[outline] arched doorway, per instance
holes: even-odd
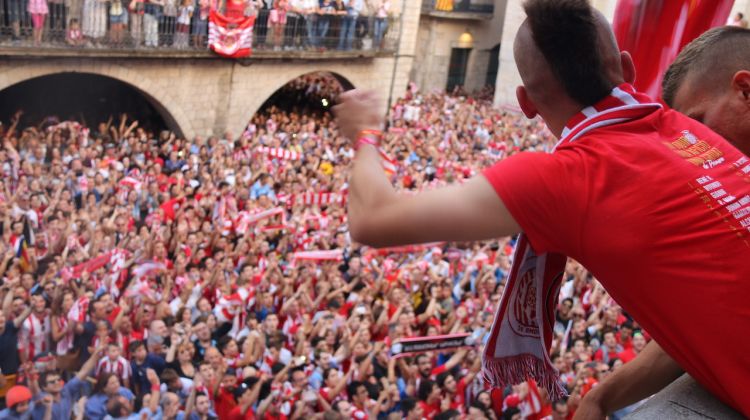
[[[278,89],[261,105],[256,114],[265,114],[271,109],[278,109],[285,112],[300,114],[309,114],[318,116],[327,113],[334,104],[339,94],[343,92],[354,88],[353,84],[343,76],[332,72],[319,71],[305,74],[295,78]]]
[[[88,73],[64,72],[29,79],[10,86],[0,92],[0,121],[8,121],[16,111],[23,110],[21,126],[38,125],[51,116],[61,120],[74,120],[93,127],[100,122],[105,122],[111,117],[117,122],[121,114],[126,113],[131,121],[137,119],[139,126],[156,133],[167,128],[182,136],[182,131],[169,111],[155,99],[141,90],[129,84],[110,77]]]

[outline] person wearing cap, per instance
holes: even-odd
[[[234,391],[234,396],[238,404],[229,412],[228,420],[251,420],[256,417],[251,408],[258,398],[260,393],[261,386],[263,382],[256,377],[251,377],[246,379],[237,386]]]
[[[32,394],[30,389],[25,386],[17,385],[9,389],[6,395],[6,409],[0,411],[0,419],[15,420],[23,420],[32,419],[32,413],[31,409],[32,405]]]

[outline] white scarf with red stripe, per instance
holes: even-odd
[[[521,234],[518,239],[508,281],[492,326],[491,334],[483,353],[483,376],[493,387],[503,387],[509,384],[517,384],[532,378],[549,393],[551,400],[558,400],[566,395],[566,391],[559,378],[559,374],[553,366],[549,357],[560,285],[567,259],[564,255],[550,253],[538,255],[533,251],[525,235]],[[624,84],[613,89],[612,93],[594,106],[587,107],[571,119],[563,131],[560,141],[555,147],[575,140],[598,128],[641,118],[662,107],[646,96],[635,92],[632,86]]]

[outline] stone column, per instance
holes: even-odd
[[[398,98],[403,96],[409,81],[410,74],[413,66],[417,42],[420,21],[422,0],[398,0],[397,6],[400,13],[400,31],[397,51],[394,57],[394,65],[389,74],[392,80],[388,92],[383,92],[386,100],[390,97],[393,102]]]
[[[494,100],[495,106],[505,107],[506,106],[517,107],[517,102],[515,93],[516,87],[522,84],[521,79],[516,66],[513,54],[513,45],[516,33],[525,18],[525,14],[522,7],[522,0],[508,0],[505,7],[505,18],[502,35],[502,41],[500,49],[498,73],[496,81],[496,88]]]

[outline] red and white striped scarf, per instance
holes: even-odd
[[[57,321],[58,327],[60,331],[66,331],[62,338],[57,342],[56,351],[58,355],[63,355],[67,354],[69,350],[73,348],[74,340],[74,335],[73,331],[67,331],[68,325],[70,321],[64,316],[57,316]]]
[[[282,225],[285,221],[285,210],[281,207],[275,207],[270,209],[259,211],[256,210],[252,211],[242,211],[238,213],[238,216],[234,223],[234,229],[238,234],[243,235],[247,232],[249,227],[261,220],[277,215],[281,215],[282,219]]]
[[[483,353],[483,374],[487,382],[496,387],[503,387],[509,384],[516,384],[532,378],[547,391],[551,399],[557,400],[565,396],[566,391],[560,381],[559,374],[553,366],[549,356],[558,297],[567,257],[560,254],[549,253],[537,255],[531,247],[525,235],[521,234],[517,242],[509,278],[492,326],[491,334]],[[632,86],[624,84],[613,89],[611,94],[595,105],[585,108],[570,120],[556,146],[573,141],[598,128],[641,118],[662,107],[644,95],[636,92]]]
[[[347,195],[346,191],[341,193],[329,192],[310,192],[302,194],[295,194],[280,196],[278,197],[280,202],[285,203],[290,206],[301,204],[310,205],[317,205],[324,206],[332,204],[345,204]]]
[[[301,251],[293,253],[293,260],[327,261],[341,261],[343,258],[343,251],[340,249],[332,249],[334,250],[314,251]]]
[[[262,146],[256,149],[257,153],[265,155],[271,158],[276,158],[286,160],[302,160],[302,154],[296,151],[286,149],[282,148],[273,148]]]

